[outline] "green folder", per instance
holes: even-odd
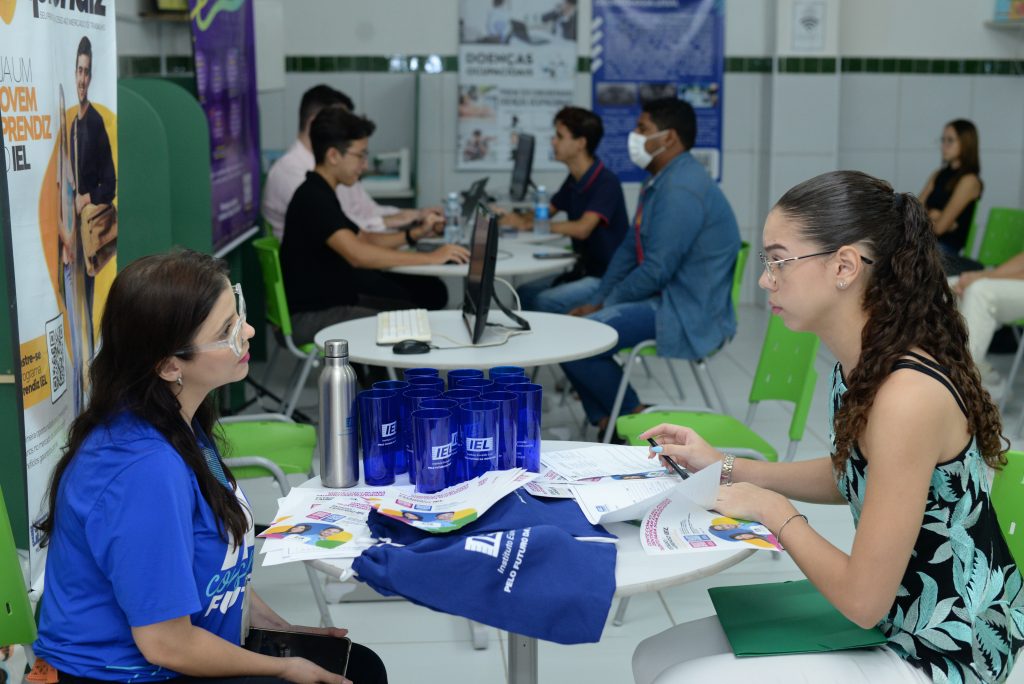
[[[808,580],[788,582],[709,588],[708,592],[735,655],[741,657],[823,652],[868,647],[886,644],[886,638],[878,628],[864,629],[851,622],[832,606]]]

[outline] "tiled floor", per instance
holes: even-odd
[[[491,684],[504,681],[507,662],[505,634],[491,628],[487,650],[473,650],[467,621],[397,600],[346,602],[330,607],[336,625],[348,627],[354,639],[373,648],[384,658],[392,682]],[[599,644],[572,646],[540,643],[540,677],[543,682],[632,681],[630,663],[632,652],[639,641],[673,625],[713,613],[706,589],[713,586],[794,579],[802,575],[787,556],[775,560],[767,552],[749,559],[716,576],[661,592],[633,597],[624,625],[616,627],[609,620]],[[751,306],[741,310],[739,332],[734,341],[711,361],[711,370],[724,392],[731,410],[741,417],[746,413],[747,397],[767,320],[767,313]],[[257,568],[254,583],[261,596],[294,624],[314,624],[318,619],[304,571],[298,567]],[[542,371],[538,380],[545,385],[544,437],[559,439],[596,439],[594,429],[580,435],[582,415],[579,403],[572,400],[562,407],[552,372]],[[806,433],[795,458],[810,458],[828,454],[825,399],[834,359],[823,347],[815,364],[819,379]],[[849,549],[854,534],[851,519],[845,506],[799,505],[816,529],[842,548]],[[784,406],[761,406],[753,426],[778,447],[784,450],[791,413]],[[663,403],[672,399],[659,373],[663,360],[653,358],[651,379],[640,368],[633,374],[642,402]],[[251,499],[257,502],[257,519],[267,519],[274,513],[276,492],[272,487],[255,482],[245,485]],[[1008,432],[1015,430],[1024,399],[1024,383],[1018,381],[1016,399],[1010,402]],[[677,362],[689,403],[699,403],[699,395],[684,362]],[[310,381],[301,405],[311,416],[316,414],[315,381]],[[288,364],[281,362],[270,385],[280,387]],[[1012,358],[992,356],[993,365],[1005,373]],[[1019,668],[1010,681],[1024,682],[1024,668]],[[263,369],[258,363],[253,370],[256,378],[263,378]],[[1018,448],[1024,441],[1019,435],[1011,436]],[[365,595],[370,591],[360,586],[356,594]]]

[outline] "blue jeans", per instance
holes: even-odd
[[[599,310],[588,318],[610,325],[618,332],[619,337],[617,347],[596,356],[561,364],[562,368],[579,394],[588,420],[592,424],[597,424],[602,418],[610,416],[617,390],[622,378],[622,370],[613,358],[617,349],[631,347],[644,340],[655,338],[656,313],[660,298],[653,298],[639,302],[621,303]],[[631,387],[627,388],[620,411],[623,415],[631,412],[640,404],[637,395]]]
[[[590,302],[600,284],[600,278],[586,276],[575,281],[552,286],[553,281],[557,278],[557,274],[548,277],[526,283],[517,287],[523,309],[529,311],[539,311],[543,312],[565,314],[574,308]]]

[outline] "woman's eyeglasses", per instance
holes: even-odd
[[[759,252],[759,259],[762,264],[769,279],[773,285],[777,285],[777,276],[781,274],[783,265],[789,262],[797,261],[809,258],[833,254],[839,250],[835,249],[806,255],[776,260],[770,260],[763,252]],[[875,262],[871,259],[862,255],[859,257],[863,263],[870,265]]]
[[[242,336],[242,330],[246,322],[246,307],[244,297],[242,293],[241,284],[234,284],[231,289],[236,298],[236,308],[237,318],[225,338],[216,341],[197,345],[190,345],[177,351],[176,354],[200,352],[228,348],[232,350],[236,357],[241,358],[244,352]]]

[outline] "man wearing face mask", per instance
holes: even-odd
[[[660,355],[692,359],[707,356],[735,334],[736,321],[730,295],[735,261],[741,244],[737,222],[727,199],[705,169],[689,152],[696,138],[696,117],[691,106],[682,100],[667,98],[647,102],[627,143],[631,160],[651,174],[642,187],[633,223],[615,253],[591,302],[570,311],[572,315],[587,316],[616,328],[619,335],[619,348],[630,347],[646,339],[656,338]],[[589,422],[602,429],[606,426],[622,371],[610,352],[561,365],[580,396]],[[627,389],[620,412],[637,412],[643,408],[631,387]]]

